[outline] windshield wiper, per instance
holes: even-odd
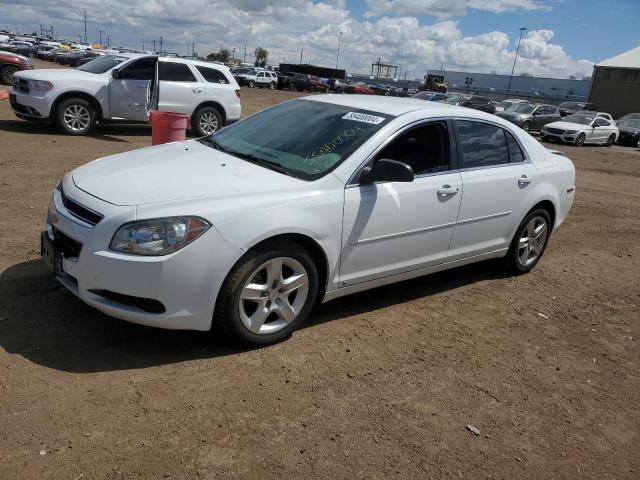
[[[216,149],[222,152],[248,161],[265,167],[278,172],[289,176],[293,176],[292,172],[287,168],[276,162],[257,157],[255,155],[239,152],[225,147],[215,140],[214,136],[207,137],[208,142]]]

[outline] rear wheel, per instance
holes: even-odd
[[[289,86],[289,90],[293,92],[295,92],[297,91],[297,87],[295,83],[290,83]]]
[[[3,83],[10,85],[14,84],[13,83],[12,77],[19,69],[14,66],[10,65],[3,67],[0,71],[0,79],[1,77]]]
[[[269,89],[272,90],[273,90],[277,87],[276,86],[275,82],[271,82],[269,85]]]
[[[256,345],[268,345],[285,339],[303,323],[313,307],[318,291],[318,275],[316,267],[310,254],[297,243],[286,240],[266,244],[250,251],[237,263],[225,281],[219,295],[214,315],[214,324],[233,338],[247,344]]]
[[[605,144],[605,146],[610,147],[615,143],[615,134],[611,134],[607,140],[607,141]]]
[[[214,107],[210,106],[206,106],[199,109],[194,115],[192,123],[195,133],[200,137],[209,135],[220,129],[222,125],[222,117],[219,111]]]
[[[255,86],[255,82],[252,80],[248,82],[249,89],[250,88],[254,88]]]
[[[505,258],[507,268],[513,272],[519,274],[527,273],[537,264],[545,251],[549,236],[550,230],[550,216],[546,209],[539,208],[530,212],[523,220],[519,226],[513,239],[508,252]]]
[[[522,126],[522,128],[525,132],[529,133],[531,129],[531,123],[529,122],[524,122]]]
[[[62,101],[58,106],[55,113],[55,122],[57,127],[64,133],[77,136],[87,134],[94,128],[96,121],[96,113],[92,105],[86,100],[79,98],[72,98]]]
[[[582,134],[579,134],[575,141],[575,146],[579,147],[583,146],[585,141],[586,137],[584,133],[580,133]]]

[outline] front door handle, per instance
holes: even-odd
[[[193,93],[201,93],[202,91],[202,89],[200,88],[194,88],[192,89]]]
[[[533,180],[526,175],[522,175],[518,180],[518,185],[521,187],[523,187],[531,183],[532,181]]]
[[[437,194],[440,196],[447,196],[454,195],[458,193],[459,189],[458,187],[453,187],[450,185],[446,184],[441,187],[437,190]]]

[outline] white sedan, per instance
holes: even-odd
[[[546,124],[540,131],[540,136],[543,141],[558,141],[568,143],[572,143],[579,147],[585,144],[599,144],[609,146],[613,145],[619,137],[619,129],[613,121],[603,117],[596,113],[590,114],[580,112],[569,116],[559,121]]]
[[[83,301],[109,315],[137,323],[164,328],[206,330],[216,327],[249,344],[268,344],[285,338],[305,320],[316,302],[487,259],[502,257],[511,272],[526,273],[540,261],[551,233],[563,223],[573,202],[575,171],[572,161],[543,147],[535,139],[507,121],[485,113],[441,103],[385,97],[319,95],[279,104],[202,139],[151,147],[100,159],[67,173],[53,193],[42,240],[42,254],[61,283]]]

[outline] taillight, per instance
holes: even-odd
[[[235,90],[235,92],[238,98],[242,97],[241,96],[241,91],[242,90],[239,89]]]

